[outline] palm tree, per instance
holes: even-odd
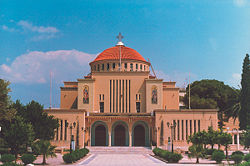
[[[38,152],[38,153],[43,155],[43,160],[42,164],[45,165],[46,163],[46,159],[48,156],[52,157],[56,157],[55,150],[56,146],[52,146],[50,143],[50,141],[46,140],[40,140],[36,142],[34,146],[35,146]]]
[[[198,145],[194,144],[193,145],[188,148],[188,149],[190,153],[188,155],[189,158],[196,157],[196,163],[199,163],[199,158],[204,158],[205,156],[204,149],[202,145]]]

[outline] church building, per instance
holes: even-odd
[[[60,108],[56,109],[51,108],[45,110],[48,114],[53,115],[59,119],[59,126],[56,130],[55,135],[55,139],[51,142],[58,147],[69,148],[70,140],[74,139],[77,147],[90,146],[166,146],[173,142],[175,150],[178,148],[183,149],[187,148],[187,142],[188,136],[196,132],[208,129],[208,125],[217,130],[218,119],[217,121],[217,110],[209,109],[180,109],[179,104],[179,89],[176,85],[176,82],[166,82],[162,79],[150,74],[151,63],[135,50],[124,45],[122,41],[122,37],[120,33],[118,37],[119,41],[116,45],[101,52],[93,61],[89,63],[91,71],[89,74],[72,82],[65,81],[63,87],[61,87],[61,97]]]

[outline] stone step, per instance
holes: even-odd
[[[89,147],[87,148],[91,151],[89,152],[93,154],[98,154],[113,153],[111,154],[115,153],[118,154],[116,153],[123,154],[132,154],[130,153],[137,154],[152,154],[152,150],[150,148],[146,147],[95,147],[91,146],[93,147]]]

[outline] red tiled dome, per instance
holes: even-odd
[[[102,60],[119,60],[120,58],[120,53],[119,47],[121,47],[121,59],[137,60],[145,62],[147,62],[137,51],[131,48],[124,46],[114,46],[116,47],[112,47],[105,50],[97,56],[95,60],[91,62],[91,63]]]

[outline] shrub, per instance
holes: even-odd
[[[213,152],[217,150],[215,149],[206,149],[205,152],[206,155],[212,155]]]
[[[169,153],[169,157],[167,161],[171,163],[178,163],[179,161],[180,160],[184,157],[180,154],[176,153]]]
[[[159,148],[155,148],[154,147],[153,152],[156,156],[159,156],[160,154],[161,149]]]
[[[234,164],[238,164],[242,162],[243,158],[244,157],[240,154],[233,154],[231,157],[231,159],[236,163]]]
[[[244,156],[244,160],[250,162],[250,153]]]
[[[22,161],[25,165],[33,163],[36,159],[36,157],[32,154],[25,154],[23,155],[22,155],[21,159]]]
[[[5,163],[9,162],[13,162],[15,160],[15,156],[11,154],[3,154],[1,157],[1,162]]]
[[[63,159],[65,163],[73,163],[74,161],[73,155],[70,153],[65,154],[63,155]]]
[[[233,155],[238,154],[244,156],[244,153],[241,151],[235,151],[231,154]]]
[[[238,166],[250,166],[250,162],[243,162],[245,163],[242,163]]]
[[[72,152],[73,153],[68,153],[64,155],[63,154],[63,159],[65,163],[72,163],[84,157],[89,151],[89,150],[85,148],[86,149],[82,148],[84,149],[77,150]]]
[[[221,163],[222,160],[226,158],[225,157],[224,152],[220,151],[214,151],[212,155],[212,160],[214,160],[218,163]]]
[[[22,166],[24,165],[20,164],[10,162],[8,163],[8,162],[1,165],[2,166]]]

